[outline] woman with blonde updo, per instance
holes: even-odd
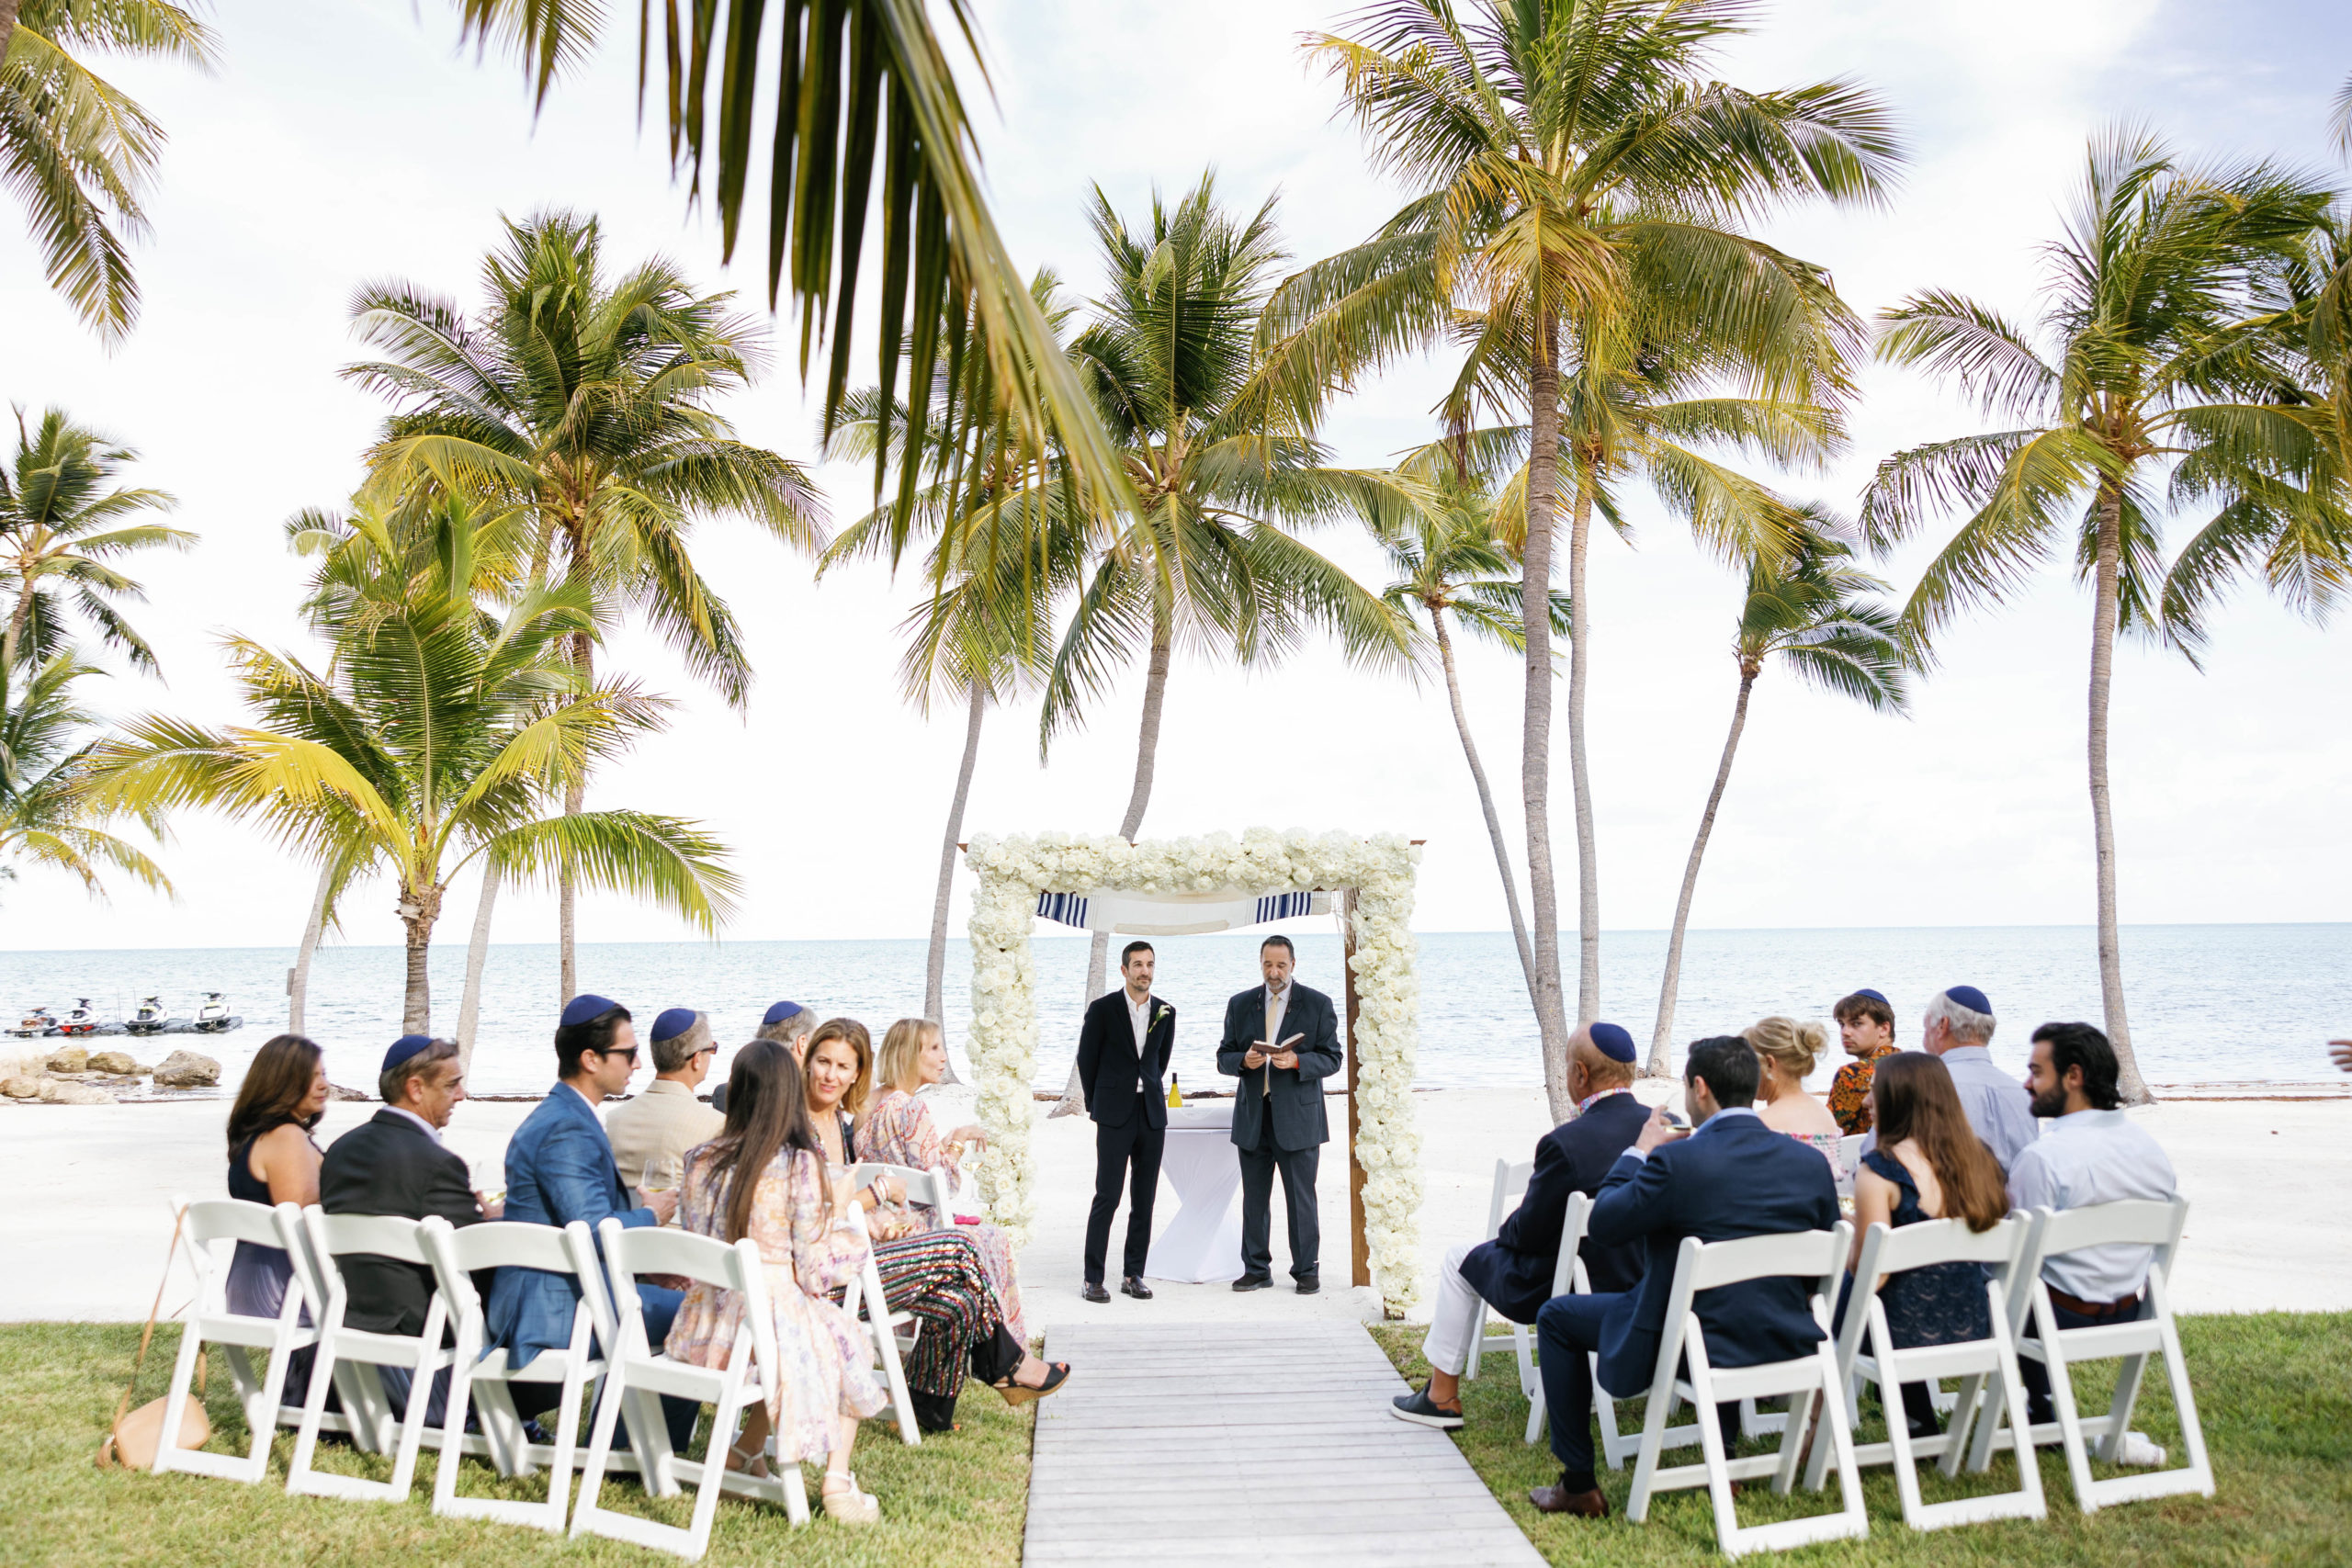
[[[1841,1131],[1826,1106],[1802,1087],[1828,1042],[1827,1031],[1818,1022],[1801,1022],[1775,1015],[1760,1021],[1742,1033],[1758,1056],[1761,1071],[1756,1104],[1765,1125],[1816,1148],[1837,1169]]]

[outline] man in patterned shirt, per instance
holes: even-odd
[[[1875,1062],[1894,1052],[1894,1016],[1888,999],[1876,989],[1862,988],[1838,1001],[1832,1013],[1839,1027],[1844,1048],[1855,1060],[1840,1066],[1834,1076],[1826,1105],[1843,1133],[1851,1136],[1870,1130],[1872,1114],[1871,1094]]]

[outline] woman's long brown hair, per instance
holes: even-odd
[[[847,1087],[838,1108],[854,1119],[862,1118],[874,1079],[874,1052],[868,1030],[855,1019],[842,1017],[826,1021],[813,1031],[804,1047],[804,1060],[822,1043],[836,1040],[845,1042],[855,1054],[858,1077]]]
[[[831,1182],[824,1179],[825,1157],[807,1111],[800,1073],[786,1046],[772,1041],[756,1041],[741,1048],[734,1057],[729,1079],[725,1127],[709,1146],[707,1180],[724,1185],[726,1220],[724,1240],[732,1243],[749,1234],[759,1179],[779,1154],[800,1150],[814,1155],[827,1223],[831,1217]]]
[[[227,1140],[232,1155],[241,1144],[284,1120],[311,1132],[323,1117],[323,1110],[304,1118],[296,1110],[310,1094],[322,1051],[315,1042],[304,1035],[285,1033],[271,1038],[258,1049],[242,1081],[227,1122]]]
[[[1907,1138],[1917,1144],[1940,1184],[1943,1217],[1964,1219],[1972,1232],[1987,1231],[2005,1218],[2010,1203],[1997,1161],[1969,1123],[1946,1065],[1937,1057],[1921,1052],[1901,1052],[1880,1058],[1873,1066],[1872,1090],[1878,1146],[1888,1151]]]

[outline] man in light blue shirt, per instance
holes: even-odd
[[[2021,1152],[2035,1143],[2041,1134],[2030,1099],[2017,1078],[2001,1071],[1993,1062],[1988,1047],[1997,1024],[1986,996],[1973,986],[1955,986],[1937,995],[1923,1013],[1923,1050],[1940,1058],[1947,1067],[1971,1126],[1993,1154],[2006,1174],[2012,1170]]]

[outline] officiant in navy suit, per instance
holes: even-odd
[[[1232,1283],[1236,1292],[1271,1287],[1271,1195],[1274,1174],[1280,1171],[1286,1202],[1293,1276],[1299,1294],[1313,1294],[1319,1289],[1319,1220],[1315,1184],[1320,1147],[1329,1137],[1321,1081],[1343,1067],[1336,1011],[1329,996],[1295,982],[1295,953],[1289,938],[1273,934],[1261,945],[1262,986],[1234,996],[1228,1002],[1217,1062],[1219,1073],[1238,1077],[1231,1134],[1241,1168],[1243,1205],[1242,1276]]]
[[[1124,1252],[1122,1292],[1141,1301],[1152,1298],[1142,1278],[1150,1242],[1152,1212],[1167,1132],[1167,1094],[1163,1080],[1171,1057],[1175,1014],[1173,1008],[1150,994],[1156,965],[1155,949],[1146,941],[1126,943],[1121,954],[1122,988],[1091,1003],[1084,1017],[1078,1050],[1078,1066],[1089,1116],[1096,1125],[1096,1183],[1085,1236],[1083,1299],[1099,1303],[1110,1301],[1103,1284],[1109,1239],[1123,1186],[1130,1186],[1129,1220]]]

